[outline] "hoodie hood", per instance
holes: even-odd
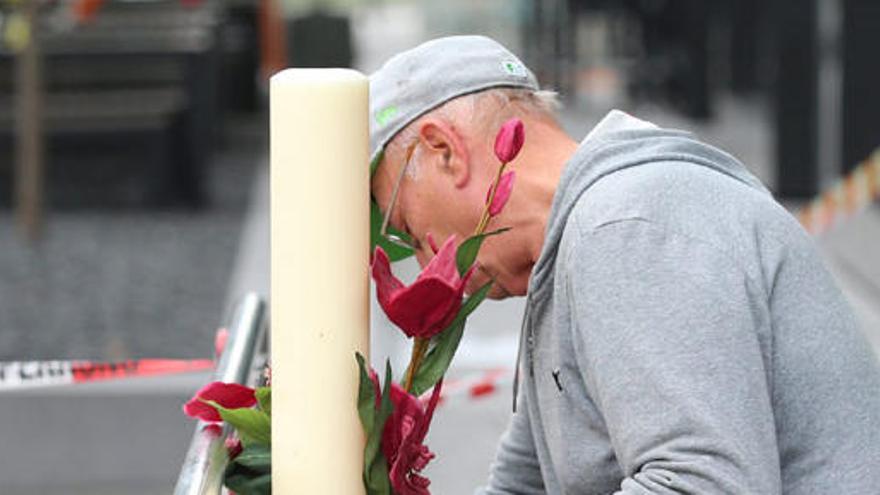
[[[663,129],[651,123],[638,119],[618,110],[612,110],[588,134],[565,166],[555,193],[547,225],[541,254],[532,271],[528,292],[530,296],[541,291],[553,269],[559,244],[570,213],[583,193],[603,177],[620,170],[649,163],[670,161],[685,162],[711,169],[763,192],[770,194],[757,178],[732,156],[714,147],[698,141],[692,134],[686,131]]]

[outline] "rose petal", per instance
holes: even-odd
[[[220,436],[223,430],[221,425],[215,423],[211,423],[204,426],[203,431],[215,436]]]
[[[435,277],[419,279],[411,286],[397,293],[389,302],[387,307],[383,307],[390,320],[400,327],[410,337],[429,338],[443,330],[455,315],[461,304],[461,298],[458,289]]]
[[[410,428],[414,422],[419,424],[424,414],[424,409],[420,401],[414,395],[407,393],[399,384],[393,383],[389,396],[394,407],[391,415],[388,419],[382,433],[381,446],[383,453],[389,462],[393,462],[397,457],[404,435],[404,431]]]
[[[228,409],[251,407],[256,404],[254,389],[234,383],[212,382],[201,389],[183,407],[184,413],[189,416],[207,421],[223,421],[216,409],[203,401],[213,401]]]
[[[502,174],[498,182],[498,186],[494,197],[489,207],[489,213],[491,217],[497,216],[503,209],[511,194],[515,178],[515,172],[513,169]],[[492,186],[491,184],[486,196],[486,201],[488,201],[492,190]]]
[[[457,249],[456,242],[457,239],[455,235],[451,235],[446,240],[436,254],[424,268],[417,278],[417,281],[424,278],[435,277],[440,279],[450,285],[457,285],[459,278],[456,263],[456,253]]]
[[[439,402],[443,383],[443,379],[441,378],[434,387],[433,391],[428,403],[425,414],[422,431],[419,431],[422,442],[426,436],[436,408]]]
[[[404,284],[394,276],[391,270],[389,258],[382,248],[377,246],[375,250],[371,269],[371,273],[376,285],[377,295],[380,304],[387,313],[387,307],[391,299],[396,292],[404,288]]]

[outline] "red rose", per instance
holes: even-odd
[[[395,383],[391,384],[390,398],[393,405],[393,411],[384,426],[381,442],[381,448],[389,466],[389,479],[396,495],[431,495],[429,490],[430,480],[419,474],[435,456],[424,443],[435,409],[439,401],[442,384],[442,379],[435,386],[426,406],[420,399],[409,393]],[[377,390],[377,403],[379,398],[378,392],[379,384],[375,373],[371,371],[371,377]]]
[[[461,307],[464,288],[473,271],[472,267],[463,277],[459,276],[455,261],[456,251],[455,236],[450,236],[420,274],[414,283],[408,287],[395,277],[391,271],[389,258],[381,247],[376,247],[371,272],[377,288],[377,298],[380,305],[390,320],[402,329],[408,337],[430,338],[445,329],[453,320]]]

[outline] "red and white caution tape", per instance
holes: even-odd
[[[48,361],[26,361],[0,362],[0,391],[18,389],[60,385],[66,385],[123,378],[163,375],[209,370],[214,367],[214,361],[207,359],[186,360],[166,359],[141,359],[113,362],[105,362],[81,360],[69,361],[60,360]]]
[[[804,228],[813,235],[819,235],[827,231],[837,224],[851,217],[865,208],[880,197],[880,148],[867,159],[861,163],[851,172],[814,199],[800,211],[797,215]]]

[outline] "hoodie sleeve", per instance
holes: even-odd
[[[625,477],[617,494],[740,493],[778,494],[781,490],[779,461],[768,381],[757,330],[757,322],[768,313],[750,298],[750,280],[727,250],[686,235],[673,233],[659,225],[643,219],[627,219],[588,230],[581,228],[568,258],[568,295],[575,319],[572,329],[577,364],[587,389],[604,418],[615,455]]]
[[[520,394],[518,410],[513,414],[507,430],[501,440],[495,460],[492,465],[488,486],[482,491],[477,491],[475,495],[545,495],[545,490],[538,460],[536,455],[526,400],[526,394]]]

